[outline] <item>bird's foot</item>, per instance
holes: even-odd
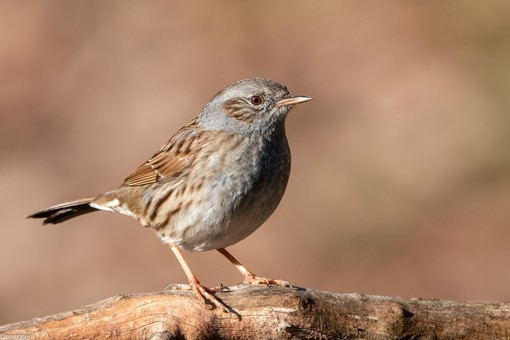
[[[256,285],[261,284],[270,285],[274,285],[286,287],[290,287],[291,285],[287,281],[275,279],[270,279],[263,277],[258,276],[252,273],[251,273],[247,275],[246,274],[243,284],[250,285]]]
[[[197,281],[198,282],[191,282],[190,285],[195,294],[196,295],[201,299],[203,299],[206,303],[208,302],[216,307],[221,309],[230,314],[230,310],[228,306],[211,293],[211,291],[207,288],[203,286]]]
[[[215,296],[212,293],[212,292],[229,290],[221,285],[221,286],[210,289],[206,287],[202,286],[198,280],[186,284],[176,283],[167,285],[164,289],[164,291],[173,290],[192,290],[199,299],[217,308],[219,308],[228,313],[232,313],[229,307]]]
[[[232,290],[227,286],[223,286],[225,285],[221,284],[218,286],[208,288],[209,291],[216,292],[229,292]]]

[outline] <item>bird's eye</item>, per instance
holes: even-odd
[[[251,104],[255,105],[256,106],[260,106],[258,105],[262,104],[263,100],[261,96],[255,95],[256,96],[252,96],[250,99]]]

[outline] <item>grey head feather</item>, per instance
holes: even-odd
[[[285,86],[270,80],[261,78],[250,78],[233,83],[213,97],[200,113],[197,121],[204,129],[213,130],[217,130],[247,134],[255,134],[267,137],[276,131],[282,129],[289,107],[281,106],[282,107],[275,106],[276,102],[291,95]],[[255,105],[249,101],[255,96],[262,97],[262,103],[259,105]]]

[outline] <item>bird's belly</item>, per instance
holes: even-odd
[[[184,209],[177,215],[173,217],[165,227],[155,230],[164,243],[177,245],[183,249],[194,251],[203,251],[227,247],[244,239],[262,225],[275,210],[284,194],[287,177],[273,176],[262,185],[246,193],[241,193],[231,186],[228,190],[204,190],[202,196],[194,199],[192,208],[190,204],[189,209]]]
[[[161,238],[163,242],[177,245],[183,249],[194,251],[203,251],[227,247],[236,243],[247,237],[263,224],[276,208],[282,196],[272,195],[267,199],[253,198],[248,195],[246,202],[234,208],[226,209],[224,205],[217,203],[213,203],[214,199],[210,199],[200,204],[193,209],[185,211],[171,220],[167,226],[155,231]]]
[[[251,148],[247,146],[243,152],[229,155],[228,164],[240,164],[240,167],[233,166],[227,171],[223,170],[214,176],[202,181],[198,177],[204,176],[203,172],[192,173],[188,181],[193,182],[198,181],[204,184],[184,201],[181,202],[182,209],[170,219],[165,220],[165,224],[155,229],[157,233],[165,243],[177,245],[186,250],[202,251],[227,247],[244,239],[262,225],[275,210],[284,194],[290,171],[290,154],[285,140],[281,143],[271,143],[263,147]],[[216,158],[209,158],[209,164],[204,169],[218,169],[220,164]],[[260,152],[264,153],[264,157],[258,156]]]

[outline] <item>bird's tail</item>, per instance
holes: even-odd
[[[44,218],[43,224],[55,224],[60,223],[83,214],[89,213],[98,210],[90,205],[94,198],[86,198],[64,203],[41,210],[30,215],[26,218]]]

